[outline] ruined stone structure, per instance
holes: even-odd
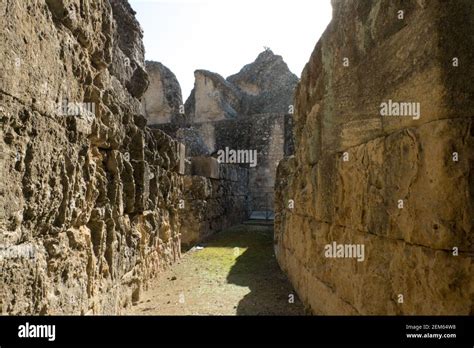
[[[291,119],[293,94],[298,78],[290,72],[282,57],[274,54],[269,49],[260,54],[254,62],[243,67],[240,72],[225,79],[218,74],[204,70],[196,70],[195,75],[195,86],[185,104],[185,115],[179,114],[171,120],[165,111],[162,116],[149,106],[149,102],[144,103],[145,113],[149,121],[186,145],[188,157],[210,155],[227,148],[237,150],[257,150],[257,165],[248,170],[248,191],[249,197],[246,202],[251,210],[273,210],[273,196],[276,167],[280,159],[292,150]],[[163,76],[169,76],[172,82],[161,82],[151,86],[145,94],[145,100],[163,100],[162,95],[177,95],[175,78],[168,73],[164,74],[167,69],[162,67],[157,73],[155,68],[159,63],[147,62],[147,68],[153,79],[163,81]],[[161,90],[169,84],[171,92]],[[159,104],[165,104],[164,108],[168,108],[169,100]],[[181,100],[175,98],[172,103],[177,104]]]
[[[243,167],[230,164],[219,164],[214,157],[194,157],[191,164],[194,175],[185,175],[184,180],[184,199],[183,206],[180,211],[181,227],[181,240],[183,249],[190,248],[214,233],[238,224],[247,219],[249,215],[248,200],[248,169]]]
[[[182,247],[191,247],[213,233],[248,218],[250,211],[271,207],[275,185],[275,251],[279,264],[287,273],[302,301],[315,314],[474,314],[473,244],[474,208],[474,92],[472,63],[474,59],[474,5],[472,1],[415,0],[399,1],[333,0],[334,18],[312,54],[292,99],[297,80],[280,57],[266,49],[255,61],[226,79],[215,73],[198,69],[194,88],[183,109],[180,86],[172,72],[157,62],[144,62],[142,31],[127,0],[60,0],[28,1],[4,0],[0,2],[0,308],[0,314],[117,314],[138,300],[149,279],[180,258]],[[257,166],[217,163],[217,150],[257,150]],[[363,254],[328,253],[327,246],[360,246]],[[290,107],[294,102],[297,111],[293,119]]]
[[[0,261],[0,313],[5,314],[43,314],[120,313],[121,309],[137,299],[147,280],[180,256],[178,203],[181,198],[184,169],[184,148],[160,130],[149,130],[140,111],[140,99],[149,84],[144,67],[142,32],[126,0],[81,1],[77,0],[15,1],[7,0],[0,3],[0,123],[1,168]]]
[[[294,118],[295,154],[280,163],[277,176],[275,249],[279,263],[289,276],[303,302],[316,314],[473,314],[474,286],[473,270],[474,184],[474,127],[473,122],[474,92],[472,63],[474,59],[474,6],[472,1],[354,1],[334,0],[332,22],[316,46],[297,87]],[[355,258],[326,258],[325,246],[334,242],[341,244],[360,244],[365,246],[365,260],[359,263]],[[414,102],[421,106],[421,117],[381,116],[381,105],[390,100],[397,102]]]
[[[211,153],[225,148],[257,150],[258,165],[249,169],[249,185],[250,205],[252,210],[273,210],[273,200],[274,182],[278,161],[284,156],[285,140],[292,131],[287,120],[291,111],[294,89],[299,79],[290,72],[282,57],[274,54],[271,50],[266,50],[260,54],[254,62],[243,67],[240,72],[225,79],[217,74],[202,70],[195,71],[195,86],[190,96],[186,102],[186,110],[193,125],[204,140]]]
[[[174,74],[169,69],[159,62],[146,61],[146,69],[149,75],[150,80],[150,84],[142,100],[143,110],[146,117],[148,125],[163,124],[170,123],[178,125],[183,123],[182,121],[183,117],[180,113],[180,106],[183,104],[182,99],[181,88]]]

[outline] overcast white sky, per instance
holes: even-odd
[[[282,56],[292,72],[299,77],[316,43],[330,21],[332,13],[330,0],[129,0],[144,31],[145,59],[161,62],[175,73],[180,83],[185,101],[193,87],[194,81],[194,70],[204,69],[219,73],[225,77],[238,72],[244,65],[253,62],[259,53],[264,50],[264,46],[270,47],[274,53]]]

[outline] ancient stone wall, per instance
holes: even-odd
[[[238,224],[247,219],[249,214],[248,205],[248,168],[241,167],[229,164],[219,164],[214,157],[196,157],[191,159],[191,165],[192,175],[184,176],[184,203],[180,211],[181,225],[181,239],[183,248],[188,249],[211,235],[228,227]]]
[[[184,195],[179,205],[181,227],[180,234],[183,249],[188,249],[204,240],[212,234],[230,226],[241,223],[249,217],[249,202],[248,187],[249,179],[248,169],[237,165],[219,164],[215,157],[209,156],[214,150],[215,144],[214,125],[208,122],[199,123],[200,127],[190,127],[189,120],[194,113],[190,112],[186,115],[182,115],[180,108],[182,102],[179,84],[172,72],[161,64],[149,61],[145,64],[151,80],[151,84],[142,101],[142,106],[151,129],[161,129],[178,141],[186,145],[186,166],[184,180]],[[235,102],[231,97],[232,93],[237,94],[238,90],[216,74],[205,71],[196,71],[196,95],[192,94],[188,101],[197,97],[199,113],[211,118],[217,118],[213,122],[229,121],[233,120],[220,115],[220,105]],[[209,94],[209,91],[223,90],[222,99],[216,98],[217,94]],[[231,105],[227,107],[228,111],[232,109]],[[237,124],[232,124],[234,128],[237,129]],[[205,125],[210,126],[206,130]],[[238,132],[244,136],[248,135]]]
[[[277,163],[284,155],[292,152],[292,124],[291,119],[293,94],[298,78],[290,72],[282,57],[274,54],[270,49],[259,54],[255,61],[245,66],[237,73],[225,79],[218,74],[204,70],[196,70],[195,75],[195,86],[185,104],[184,122],[173,121],[155,126],[186,144],[188,156],[207,155],[226,149],[257,151],[257,165],[249,168],[249,202],[251,210],[273,210],[273,190]],[[146,93],[157,98],[164,93],[160,91],[153,92],[153,88]]]
[[[26,1],[7,0],[0,2],[0,123],[1,212],[0,217],[0,312],[4,314],[43,314],[120,313],[121,309],[138,299],[147,279],[180,257],[178,204],[181,194],[184,153],[182,146],[159,130],[149,130],[140,111],[140,99],[148,85],[148,78],[144,68],[142,32],[131,8],[125,0],[105,0],[89,1],[67,0]]]
[[[240,72],[225,79],[218,74],[204,70],[195,70],[195,86],[184,106],[185,114],[175,113],[181,101],[179,85],[174,75],[165,66],[155,62],[147,62],[147,69],[151,77],[151,86],[146,92],[143,104],[147,118],[154,128],[160,129],[186,145],[186,157],[191,157],[214,154],[222,149],[257,151],[257,165],[253,167],[248,166],[248,179],[245,183],[248,187],[247,211],[273,211],[274,183],[278,161],[286,154],[291,154],[293,150],[292,123],[292,97],[298,78],[290,72],[282,57],[274,54],[269,49],[260,54],[255,61],[243,67]],[[171,117],[170,105],[174,105],[174,113]]]
[[[159,128],[164,130],[178,140],[186,144],[187,157],[214,154],[219,150],[231,149],[238,150],[255,150],[257,154],[257,162],[255,167],[251,167],[247,164],[249,175],[249,202],[251,210],[272,210],[276,169],[279,161],[285,156],[293,153],[292,118],[290,114],[269,113],[244,116],[240,116],[234,119],[225,119],[209,122],[195,123],[191,127],[181,128],[173,124],[159,125]]]
[[[249,173],[249,202],[251,210],[273,210],[273,200],[274,184],[278,162],[284,157],[285,133],[289,132],[285,125],[285,115],[274,113],[260,114],[251,115],[233,120],[224,120],[216,122],[212,125],[215,138],[215,143],[218,144],[217,149],[246,149],[255,150],[257,154],[257,161],[256,166],[252,167],[247,165]],[[194,126],[198,131],[202,125],[198,124]]]
[[[335,0],[333,20],[320,40],[303,72],[296,94],[295,133],[295,156],[281,161],[278,171],[276,200],[275,245],[278,262],[288,274],[302,301],[316,314],[472,314],[474,295],[473,261],[474,191],[474,127],[473,123],[474,97],[473,76],[474,6],[471,1],[355,1]],[[414,102],[421,106],[421,116],[381,116],[381,104],[390,100],[397,102]],[[365,259],[328,257],[326,246],[334,242],[341,244],[357,244],[365,246]]]

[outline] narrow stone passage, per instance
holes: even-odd
[[[267,226],[242,224],[216,234],[198,247],[192,249],[183,255],[182,259],[169,270],[161,274],[149,283],[148,290],[143,293],[139,302],[125,314],[143,315],[304,315],[304,309],[286,277],[279,268],[274,255],[273,246],[273,226]]]

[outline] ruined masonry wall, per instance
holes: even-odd
[[[148,85],[148,77],[144,69],[142,32],[131,8],[125,0],[104,0],[90,1],[66,0],[26,1],[6,0],[0,2],[0,124],[0,167],[1,171],[0,204],[0,314],[116,314],[138,298],[148,279],[180,257],[180,226],[177,205],[181,196],[183,159],[182,146],[161,131],[148,129],[144,118],[140,113],[140,99]],[[67,115],[57,107],[64,101],[95,106],[95,114]]]
[[[474,98],[473,71],[474,53],[474,2],[466,0],[452,1],[353,1],[335,0],[333,20],[320,40],[303,72],[295,97],[295,155],[280,162],[276,183],[275,247],[278,261],[289,277],[303,302],[316,314],[458,314],[474,314],[474,126],[473,122]],[[421,103],[421,117],[381,117],[379,106],[388,100]],[[361,262],[350,258],[325,258],[325,245],[333,243],[365,245],[365,260]],[[401,9],[404,17],[398,17]]]
[[[184,179],[184,206],[180,213],[181,223],[181,237],[183,248],[189,248],[204,240],[212,234],[242,222],[247,219],[249,214],[248,205],[248,184],[249,176],[248,169],[236,165],[220,164],[213,158],[201,157],[199,162],[194,164],[194,173],[199,175],[187,175]]]

